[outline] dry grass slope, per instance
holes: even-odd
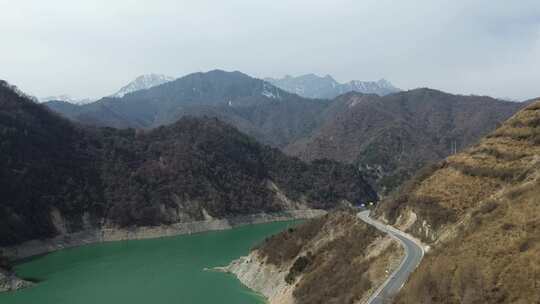
[[[462,153],[452,156],[429,173],[419,178],[403,193],[394,197],[393,203],[387,205],[381,211],[391,222],[411,211],[418,214],[419,220],[410,230],[424,239],[433,243],[435,249],[428,255],[397,298],[395,303],[540,303],[540,102],[536,102],[518,113],[477,145]],[[452,216],[441,218],[440,210],[447,210]]]
[[[357,303],[366,296],[367,292],[376,288],[384,278],[385,270],[390,262],[398,259],[401,252],[399,248],[393,244],[385,247],[375,254],[367,247],[382,240],[382,234],[374,228],[360,221],[353,212],[340,211],[330,214],[318,219],[311,220],[293,229],[269,238],[262,244],[256,248],[267,262],[278,266],[291,265],[286,279],[287,283],[295,285],[294,296],[296,303],[300,304]]]

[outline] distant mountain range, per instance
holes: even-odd
[[[123,128],[151,128],[172,123],[184,116],[212,116],[234,125],[242,131],[256,137],[259,141],[278,147],[282,147],[295,140],[308,135],[319,122],[321,113],[330,101],[307,99],[280,89],[262,80],[254,78],[239,72],[228,72],[216,70],[204,73],[194,73],[149,89],[136,91],[119,98],[106,97],[93,103],[81,106],[76,106],[61,102],[50,102],[45,105],[67,117],[85,124]]]
[[[171,81],[175,79],[172,77],[160,74],[147,74],[139,76],[129,83],[110,96],[111,97],[116,97],[120,98],[127,94],[141,90],[148,89],[162,84]],[[77,105],[83,105],[91,103],[97,100],[94,99],[86,98],[76,98],[66,94],[61,95],[49,96],[48,97],[40,98],[39,97],[39,101],[43,103],[48,102],[62,102]]]
[[[380,193],[386,193],[398,186],[426,162],[439,160],[472,144],[521,108],[523,104],[503,101],[487,97],[454,95],[430,89],[419,89],[382,96],[350,92],[331,100],[323,99],[308,99],[282,90],[265,81],[241,73],[216,70],[204,73],[194,73],[149,89],[136,91],[118,99],[108,97],[87,105],[77,106],[58,101],[45,104],[52,109],[72,119],[86,124],[122,128],[139,128],[148,129],[173,123],[184,116],[214,117],[231,124],[260,141],[282,149],[287,153],[309,161],[326,158],[354,164],[364,171]]]
[[[264,80],[273,85],[283,90],[306,98],[325,99],[331,99],[339,95],[352,91],[369,94],[385,95],[401,91],[384,79],[377,81],[358,81],[354,80],[343,84],[338,83],[329,75],[322,77],[312,74],[309,74],[297,77],[286,76],[280,79],[266,78]],[[128,94],[143,90],[152,88],[176,80],[173,77],[161,74],[146,74],[137,77],[126,85],[113,94],[107,97],[112,97],[121,98]],[[43,98],[39,98],[40,102],[60,101],[77,105],[82,105],[94,102],[95,100],[88,98],[77,98],[67,95],[57,95]],[[266,91],[267,97],[272,97],[272,93]]]
[[[53,101],[59,101],[77,105],[81,105],[91,103],[95,101],[95,100],[88,98],[77,98],[67,95],[58,95],[54,96],[50,96],[42,98],[39,98],[39,101],[43,103]]]
[[[382,96],[401,91],[386,80],[382,79],[378,81],[361,81],[355,80],[345,83],[338,83],[332,76],[328,75],[323,77],[313,74],[307,74],[302,76],[294,77],[288,75],[280,79],[266,78],[264,80],[286,91],[308,98],[320,98],[331,99],[348,92],[356,92],[368,94],[376,94]]]

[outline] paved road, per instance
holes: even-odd
[[[358,213],[358,217],[365,222],[388,234],[395,239],[398,240],[405,250],[405,256],[400,265],[374,293],[368,301],[367,304],[378,304],[389,303],[389,298],[397,293],[405,283],[409,276],[416,268],[418,266],[424,255],[424,251],[423,247],[407,234],[395,228],[382,223],[369,217],[369,211],[363,211]]]

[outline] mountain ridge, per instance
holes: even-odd
[[[259,141],[280,147],[309,133],[320,119],[319,114],[329,101],[306,99],[279,89],[259,79],[253,78],[238,71],[232,72],[213,70],[214,71],[193,73],[156,87],[131,93],[121,98],[104,98],[94,103],[82,106],[80,110],[75,112],[55,104],[48,103],[47,106],[71,119],[85,124],[121,128],[139,128],[148,129],[172,123],[184,115],[217,117],[236,126],[245,133],[255,136]]]

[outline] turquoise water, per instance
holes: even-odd
[[[99,303],[154,304],[208,304],[212,303],[241,304],[264,303],[264,299],[248,290],[233,276],[229,274],[202,270],[206,267],[224,266],[239,256],[246,255],[251,247],[268,236],[280,232],[296,222],[280,222],[246,226],[224,231],[147,240],[126,241],[98,244],[58,251],[26,262],[16,266],[17,273],[22,277],[41,280],[37,286],[12,293],[0,294],[0,304],[30,304],[34,303],[47,304],[95,304]]]

